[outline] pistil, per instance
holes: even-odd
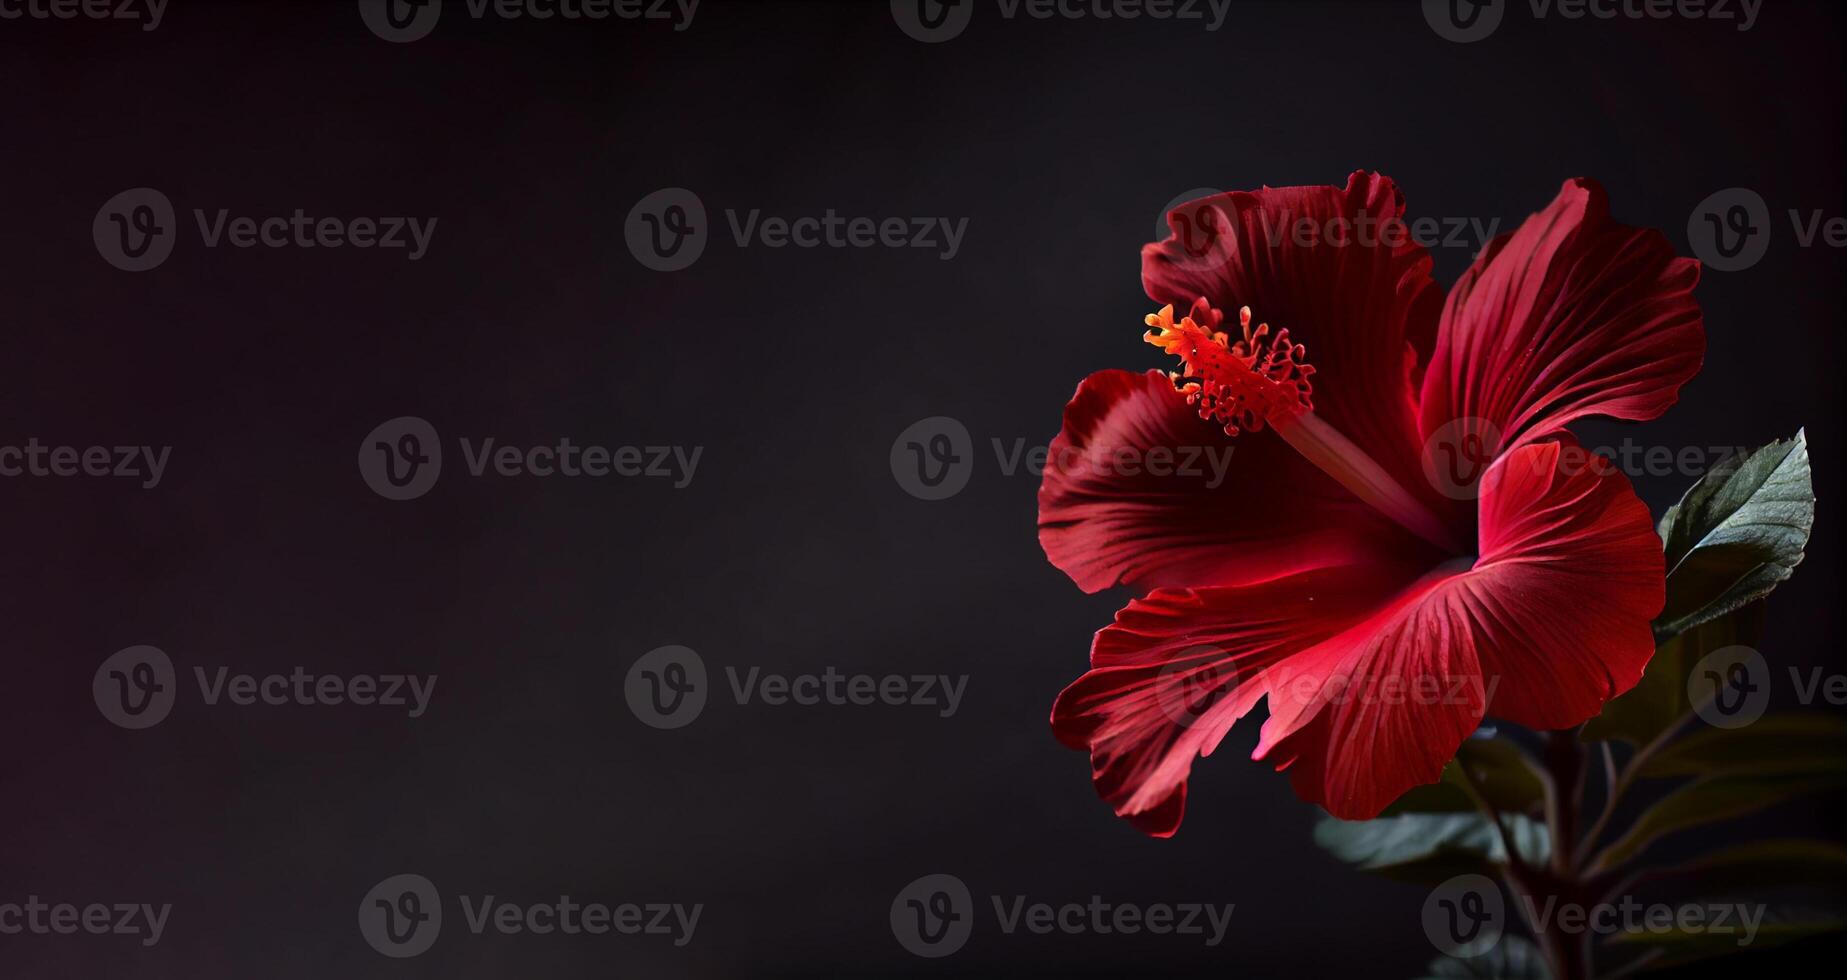
[[[1198,411],[1202,419],[1221,425],[1228,436],[1270,427],[1297,452],[1366,503],[1424,539],[1455,555],[1461,550],[1444,524],[1360,447],[1312,412],[1312,374],[1304,346],[1292,342],[1286,329],[1271,334],[1268,324],[1253,325],[1250,307],[1240,309],[1241,337],[1235,341],[1217,329],[1223,315],[1202,299],[1176,324],[1171,305],[1147,317],[1146,341],[1181,359],[1182,371],[1168,373],[1175,386]]]

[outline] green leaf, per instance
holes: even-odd
[[[1582,734],[1585,741],[1622,741],[1637,747],[1645,746],[1687,716],[1692,707],[1688,699],[1688,675],[1703,657],[1720,648],[1737,645],[1757,647],[1762,639],[1765,604],[1760,601],[1698,625],[1661,643],[1636,687],[1607,703],[1602,713],[1587,724]]]
[[[1380,817],[1390,817],[1408,813],[1475,813],[1479,809],[1463,787],[1461,774],[1457,764],[1453,759],[1445,768],[1439,782],[1414,787],[1384,809]]]
[[[1843,928],[1843,920],[1831,911],[1773,909],[1764,912],[1755,932],[1746,945],[1742,932],[1685,931],[1681,930],[1620,932],[1606,940],[1605,947],[1659,950],[1649,962],[1650,969],[1672,966],[1742,952],[1772,948],[1802,939],[1838,931]],[[1713,903],[1695,902],[1682,904],[1709,905]]]
[[[1543,783],[1519,747],[1506,738],[1477,736],[1464,740],[1456,758],[1446,767],[1439,782],[1413,788],[1384,810],[1384,816],[1411,813],[1479,812],[1461,768],[1466,765],[1486,800],[1498,811],[1507,814],[1535,812],[1543,801]]]
[[[1494,865],[1506,863],[1505,850],[1499,835],[1485,817],[1477,813],[1407,814],[1364,821],[1345,821],[1327,816],[1316,826],[1314,836],[1318,845],[1359,869],[1402,880],[1437,883],[1463,873],[1493,873]],[[1549,838],[1544,824],[1522,816],[1508,816],[1506,825],[1524,862],[1542,865],[1549,857]]]
[[[1802,558],[1814,520],[1814,501],[1805,433],[1800,431],[1793,440],[1773,442],[1744,459],[1734,457],[1717,465],[1664,514],[1659,526],[1668,568],[1666,606],[1655,623],[1657,639],[1664,639],[1735,610],[1763,596],[1788,577]]]
[[[1464,959],[1449,957],[1438,958],[1429,965],[1426,980],[1551,980],[1551,973],[1538,946],[1526,938],[1516,935],[1504,935],[1495,946],[1478,956]]]
[[[1752,775],[1847,774],[1847,719],[1831,713],[1813,712],[1792,712],[1767,715],[1748,725],[1735,729],[1703,728],[1651,755],[1637,771],[1638,775],[1651,778],[1724,774]]]
[[[1645,811],[1627,833],[1603,852],[1592,871],[1597,872],[1618,866],[1639,854],[1652,843],[1667,834],[1744,815],[1798,797],[1847,785],[1847,778],[1839,775],[1800,775],[1717,776],[1700,779],[1677,789]]]
[[[1709,853],[1677,867],[1675,873],[1696,877],[1702,889],[1709,892],[1809,884],[1835,884],[1847,877],[1847,847],[1828,841],[1803,839],[1771,839],[1751,842]]]
[[[1467,770],[1485,798],[1495,810],[1503,814],[1529,813],[1543,807],[1544,785],[1541,778],[1517,744],[1505,738],[1467,739],[1460,749],[1456,763]]]

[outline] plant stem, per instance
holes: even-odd
[[[1510,879],[1517,879],[1524,882],[1526,877],[1526,866],[1524,857],[1519,851],[1507,827],[1504,817],[1489,800],[1465,763],[1458,762],[1459,770],[1463,776],[1463,788],[1474,804],[1480,810],[1497,832],[1506,856]]]
[[[1574,867],[1573,857],[1577,842],[1577,819],[1583,803],[1583,757],[1576,730],[1547,733],[1544,757],[1545,765],[1552,778],[1553,790],[1547,797],[1547,814],[1552,843],[1551,865],[1554,873],[1567,878]]]
[[[1549,891],[1561,902],[1581,903],[1584,898],[1582,884],[1577,878],[1575,857],[1579,816],[1583,802],[1584,759],[1578,729],[1547,732],[1544,752],[1547,822],[1551,837],[1552,851],[1548,878]],[[1570,934],[1556,927],[1536,931],[1557,980],[1590,980],[1592,968],[1588,936]]]
[[[1466,763],[1460,763],[1464,789],[1499,834],[1507,858],[1503,878],[1529,931],[1534,935],[1551,966],[1554,980],[1590,980],[1591,961],[1586,937],[1574,937],[1556,928],[1557,916],[1551,918],[1555,928],[1543,929],[1533,913],[1539,897],[1552,897],[1558,902],[1581,902],[1583,889],[1568,861],[1560,865],[1559,827],[1561,823],[1574,824],[1581,793],[1577,791],[1577,768],[1561,771],[1563,753],[1550,740],[1546,747],[1547,767],[1535,770],[1545,790],[1548,825],[1553,834],[1552,859],[1545,867],[1528,864],[1509,832],[1505,818],[1489,800]],[[1576,756],[1576,732],[1551,734],[1569,739],[1573,758],[1570,766],[1581,767]]]
[[[1604,853],[1597,849],[1597,843],[1607,829],[1621,799],[1637,778],[1642,766],[1657,752],[1675,738],[1695,715],[1692,711],[1687,711],[1645,745],[1632,754],[1619,773],[1613,775],[1600,814],[1584,837],[1576,865],[1585,877],[1595,877],[1610,869],[1605,867]],[[1613,762],[1605,743],[1606,764]]]

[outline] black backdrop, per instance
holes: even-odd
[[[0,373],[0,444],[173,446],[159,487],[103,478],[0,480],[6,681],[0,685],[0,899],[174,903],[165,938],[148,951],[114,938],[0,936],[5,976],[268,977],[707,976],[1047,971],[1412,977],[1433,953],[1417,926],[1421,890],[1352,873],[1311,843],[1313,811],[1249,754],[1255,718],[1197,768],[1187,823],[1171,842],[1142,839],[1093,797],[1084,757],[1053,742],[1045,715],[1124,595],[1084,596],[1044,560],[1034,536],[1035,478],[1002,472],[990,444],[1049,440],[1069,392],[1088,371],[1160,361],[1139,339],[1138,249],[1167,201],[1190,188],[1339,182],[1360,166],[1397,177],[1414,214],[1516,223],[1578,173],[1604,181],[1620,220],[1661,228],[1686,252],[1689,213],[1714,190],[1746,185],[1772,208],[1840,215],[1842,27],[1830,5],[1770,1],[1751,31],[1703,19],[1575,21],[1514,4],[1493,38],[1464,46],[1438,37],[1413,2],[1236,4],[1221,30],[1159,20],[1005,19],[985,4],[961,37],[925,45],[900,32],[885,4],[702,3],[688,31],[657,23],[471,20],[456,1],[429,38],[393,45],[370,33],[349,2],[256,5],[173,0],[157,30],[96,21],[0,20]],[[1785,221],[1755,267],[1704,277],[1708,364],[1667,418],[1646,428],[1588,427],[1585,442],[1752,446],[1808,425],[1822,506],[1809,558],[1772,607],[1771,662],[1839,667],[1837,474],[1842,255],[1793,243]],[[379,879],[408,870],[446,893],[706,904],[698,935],[682,950],[656,937],[468,937],[455,919],[421,959],[382,959],[359,936],[353,910]],[[976,892],[1050,901],[1236,902],[1229,938],[1216,949],[1175,937],[1005,936],[983,921],[964,950],[940,962],[908,956],[886,923],[897,889],[935,871],[958,875]],[[968,675],[961,710],[710,705],[694,725],[667,732],[638,723],[622,696],[630,663],[662,644],[685,644],[720,669]],[[92,703],[91,678],[105,656],[138,643],[161,647],[182,669],[439,674],[431,709],[206,706],[188,689],[166,722],[141,732],[111,726]],[[376,424],[408,414],[455,438],[704,447],[695,480],[469,478],[455,456],[426,497],[391,503],[359,478],[354,451]],[[191,212],[437,216],[429,252],[202,247]],[[961,250],[737,248],[721,214],[967,217]],[[141,185],[164,192],[186,231],[163,266],[131,275],[100,258],[90,226],[104,200]],[[644,269],[624,243],[624,218],[643,195],[673,185],[696,191],[716,232],[689,270]],[[966,491],[940,502],[908,495],[887,466],[897,433],[929,415],[961,420],[978,454]],[[1658,512],[1689,479],[1640,477],[1637,485]],[[1467,265],[1473,242],[1434,250],[1445,284]],[[1769,817],[1777,826],[1832,823],[1825,809]]]

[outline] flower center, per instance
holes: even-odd
[[[1219,425],[1230,437],[1269,426],[1301,455],[1368,504],[1426,540],[1454,554],[1462,553],[1448,527],[1356,444],[1312,412],[1312,367],[1305,359],[1305,346],[1291,342],[1287,329],[1271,332],[1268,324],[1253,325],[1249,306],[1239,309],[1240,340],[1216,329],[1223,315],[1203,298],[1196,301],[1190,313],[1175,324],[1171,304],[1144,319],[1150,329],[1143,339],[1182,360],[1182,371],[1168,373],[1171,381],[1205,421]]]
[[[1178,324],[1174,322],[1172,304],[1146,317],[1146,341],[1181,359],[1183,370],[1168,375],[1205,420],[1222,425],[1227,435],[1236,436],[1242,431],[1260,431],[1278,415],[1312,409],[1312,385],[1309,379],[1316,369],[1304,361],[1305,347],[1291,342],[1286,328],[1271,336],[1268,323],[1252,327],[1252,311],[1247,305],[1238,311],[1242,338],[1234,342],[1216,329],[1223,316],[1202,298]]]

